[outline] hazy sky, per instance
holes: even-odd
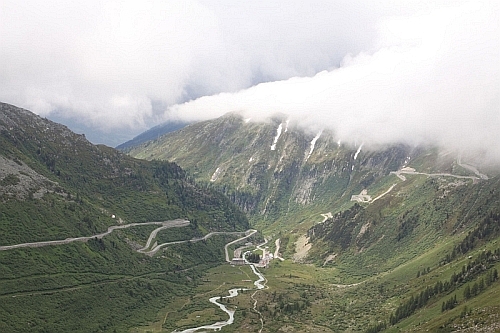
[[[237,110],[254,119],[262,119],[277,112],[287,114],[290,120],[314,131],[324,128],[333,129],[342,141],[384,143],[402,140],[409,143],[431,142],[454,148],[486,149],[487,153],[500,159],[500,79],[499,6],[493,1],[368,1],[214,1],[20,1],[0,0],[0,100],[29,109],[41,115],[76,122],[107,134],[104,143],[117,144],[116,138],[130,137],[171,118],[190,120],[207,119]]]

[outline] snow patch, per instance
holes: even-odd
[[[308,160],[312,153],[314,149],[316,141],[318,140],[322,133],[322,131],[320,131],[312,140],[310,144],[310,150],[308,155],[306,159],[306,161]]]
[[[288,130],[289,120],[286,120],[285,132],[284,130],[285,134]]]
[[[250,122],[251,118],[248,118],[244,119],[244,122],[246,123]]]
[[[363,143],[362,143],[357,150],[354,156],[354,160],[356,160],[358,155],[360,152],[363,146]]]
[[[216,181],[217,180],[219,176],[221,171],[219,167],[215,170],[215,171],[210,180],[212,182]]]
[[[276,144],[282,132],[282,123],[280,123],[277,129],[277,134],[274,139],[273,144],[271,145],[271,149],[273,152],[276,148]]]

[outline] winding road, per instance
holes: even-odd
[[[148,245],[159,230],[169,228],[180,227],[184,227],[190,225],[190,221],[182,219],[177,219],[175,220],[166,221],[160,222],[155,222],[133,223],[122,225],[110,226],[106,232],[99,234],[91,236],[80,237],[72,238],[67,238],[63,240],[44,241],[38,242],[24,243],[4,246],[0,246],[0,251],[10,250],[13,249],[30,247],[31,248],[58,245],[68,244],[74,242],[85,242],[91,239],[100,239],[107,235],[111,234],[114,230],[130,228],[130,227],[148,225],[162,225],[162,227],[154,230],[150,236],[150,239],[148,239]],[[151,235],[154,233],[153,238]]]
[[[244,239],[250,236],[254,233],[258,231],[254,230],[246,230],[248,231],[236,232],[211,232],[204,236],[199,238],[194,238],[189,240],[185,240],[169,242],[164,243],[154,246],[150,251],[146,251],[144,250],[148,248],[143,248],[138,251],[145,254],[151,255],[155,254],[158,250],[169,245],[180,244],[189,242],[194,243],[205,240],[213,236],[218,235],[236,235],[245,234],[249,232],[250,231],[255,231],[249,235],[245,236],[240,239]],[[227,249],[226,247],[226,261],[228,257]],[[159,228],[154,231],[161,229]]]
[[[156,244],[151,248],[151,244],[156,237],[157,233],[163,229],[183,227],[190,225],[190,221],[183,219],[177,219],[175,220],[156,222],[133,223],[122,225],[110,226],[106,232],[91,236],[68,238],[61,240],[34,242],[24,243],[4,246],[0,246],[0,251],[4,251],[21,248],[32,248],[68,244],[74,242],[85,242],[91,239],[100,239],[110,234],[115,230],[128,228],[137,226],[152,225],[160,225],[162,226],[152,231],[148,238],[145,246],[136,251],[148,255],[153,255],[160,249],[169,245],[180,244],[189,242],[194,243],[205,240],[216,235],[239,235],[244,234],[246,235],[225,245],[225,249],[226,261],[230,261],[228,253],[228,246],[247,238],[257,232],[257,230],[252,229],[240,232],[211,232],[204,236],[199,238],[194,238],[189,240],[173,241],[160,244]]]
[[[230,245],[238,242],[253,235],[257,230],[252,229],[245,231],[214,231],[209,233],[202,237],[185,240],[156,244],[150,249],[151,244],[160,230],[171,228],[179,228],[188,226],[192,222],[182,219],[168,221],[158,222],[132,223],[120,225],[116,225],[109,227],[107,231],[97,235],[81,237],[69,238],[58,240],[39,242],[17,244],[0,246],[0,251],[4,251],[29,247],[38,247],[68,244],[74,242],[85,242],[91,239],[100,239],[112,233],[114,230],[147,225],[161,225],[161,227],[157,228],[151,232],[145,246],[136,251],[142,253],[149,255],[152,255],[162,248],[169,245],[180,244],[189,242],[194,243],[205,240],[216,235],[239,235],[244,234],[246,235],[225,245],[226,257],[226,261],[229,261],[229,256],[227,248]]]
[[[461,179],[467,179],[476,180],[483,179],[487,179],[489,178],[485,175],[480,174],[481,176],[482,177],[472,176],[464,176],[456,175],[448,173],[429,173],[419,172],[415,171],[415,169],[407,167],[397,171],[391,171],[390,173],[395,175],[402,180],[405,181],[406,179],[402,174],[420,175],[424,175],[430,177],[451,177]],[[467,166],[460,164],[462,167],[467,168],[471,166]]]
[[[457,164],[462,167],[472,172],[482,179],[487,180],[490,178],[485,174],[480,173],[477,168],[471,165],[466,164],[462,163],[461,159],[461,155],[460,155],[457,160]]]
[[[424,175],[430,177],[451,177],[459,179],[469,179],[474,181],[483,180],[487,180],[488,176],[479,172],[476,168],[470,165],[462,164],[460,158],[456,161],[458,165],[472,172],[478,176],[466,176],[456,175],[448,173],[430,173],[418,172],[413,168],[409,167],[405,167],[397,171],[392,171],[389,173],[395,175],[404,182],[407,178],[402,174],[419,175]],[[367,194],[367,190],[365,189],[358,195],[352,195],[351,201],[370,203],[370,204],[376,201],[392,191],[392,189],[398,184],[392,184],[388,190],[373,199]]]
[[[257,232],[258,231],[254,229],[250,229],[245,232],[246,234],[245,236],[228,243],[225,246],[225,256],[226,262],[230,262],[231,261],[229,257],[228,248],[231,245],[239,242],[247,238],[248,238]]]

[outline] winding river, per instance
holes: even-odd
[[[209,301],[219,307],[223,311],[228,314],[229,318],[225,321],[220,321],[213,324],[200,326],[199,327],[191,328],[181,331],[173,331],[179,333],[192,333],[201,330],[219,330],[223,327],[230,325],[234,322],[234,315],[235,311],[227,308],[225,305],[218,302],[221,298],[227,299],[228,298],[232,298],[237,296],[239,291],[246,291],[251,289],[243,288],[235,288],[229,290],[229,295],[223,297],[219,296],[211,297]],[[254,265],[250,265],[253,272],[258,278],[254,283],[254,284],[258,290],[264,289],[266,280],[262,274],[256,269]]]

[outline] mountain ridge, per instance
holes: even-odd
[[[146,159],[161,159],[175,161],[185,167],[198,180],[220,188],[247,213],[266,215],[266,211],[275,209],[264,204],[286,199],[280,198],[280,192],[287,196],[289,202],[281,203],[281,210],[293,209],[291,202],[307,205],[315,200],[315,193],[336,192],[337,197],[327,199],[340,202],[338,196],[347,196],[356,195],[379,179],[408,165],[411,161],[415,161],[422,172],[456,172],[459,168],[462,175],[470,175],[471,171],[463,168],[450,156],[444,156],[431,148],[410,146],[399,144],[383,148],[378,150],[363,144],[353,147],[338,142],[333,133],[324,130],[318,134],[308,134],[295,127],[289,125],[285,118],[275,118],[267,123],[253,123],[242,118],[236,114],[230,114],[217,119],[187,126],[182,130],[165,135],[159,138],[125,150],[130,155]],[[268,192],[267,197],[260,197],[259,192]]]

